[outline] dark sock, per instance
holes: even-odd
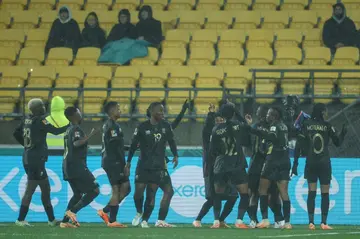
[[[21,205],[19,213],[18,221],[24,221],[29,209],[29,206]]]
[[[240,194],[240,200],[238,208],[238,215],[237,219],[239,219],[243,220],[245,214],[248,208],[249,202],[249,195],[247,194]]]
[[[145,204],[144,209],[144,214],[143,212],[142,220],[148,222],[149,219],[151,215],[154,208],[154,205],[149,204]]]
[[[209,212],[210,209],[213,205],[213,201],[214,200],[210,199],[206,201],[203,205],[196,219],[197,221],[201,221],[205,215]]]
[[[71,208],[71,211],[76,214],[79,211],[83,208],[90,204],[99,194],[98,192],[94,191],[90,191],[83,196],[80,201]]]
[[[237,197],[233,197],[235,198],[231,198],[227,200],[225,204],[222,212],[221,213],[220,218],[220,222],[224,222],[225,220],[229,215],[232,211],[235,204],[237,200]]]
[[[47,215],[48,219],[49,222],[53,222],[55,220],[54,211],[52,206],[51,204],[47,206],[44,206],[45,211]]]
[[[248,212],[250,219],[256,222],[258,222],[257,215],[257,211],[258,205],[250,205],[248,209]]]
[[[141,213],[142,215],[143,211],[143,206],[144,198],[143,196],[139,198],[134,198],[134,201],[137,213]]]
[[[65,215],[62,220],[63,223],[68,223],[70,220],[70,218]]]
[[[221,208],[222,205],[220,197],[216,196],[215,195],[213,207],[214,214],[214,218],[215,220],[219,220],[220,216]]]
[[[260,208],[262,216],[262,219],[268,219],[268,195],[260,195]]]
[[[274,215],[274,218],[275,222],[279,222],[283,220],[284,220],[283,213],[282,215],[281,208],[281,204],[280,204],[277,202],[273,204],[272,207],[270,207]]]
[[[80,201],[82,197],[82,195],[78,193],[74,193],[74,194],[70,200],[67,207],[66,211],[70,210],[70,209]],[[68,223],[70,220],[70,218],[65,215],[63,218],[62,222],[64,223]]]
[[[119,208],[119,205],[115,205],[117,206],[109,206],[110,212],[110,218],[109,222],[111,223],[116,221],[117,216]]]
[[[315,203],[316,195],[316,191],[309,191],[308,194],[307,203],[307,207],[309,222],[309,224],[312,223],[314,224],[314,219]]]
[[[107,205],[103,208],[103,212],[105,213],[109,213],[110,211],[110,205],[109,204]]]
[[[321,196],[321,214],[322,216],[321,223],[327,224],[327,219],[329,208],[329,193],[322,193]]]
[[[283,201],[283,211],[285,223],[289,223],[290,221],[291,204],[291,203],[288,199],[288,201]]]
[[[158,216],[158,220],[165,221],[166,218],[168,214],[170,202],[168,201],[164,202],[163,201],[160,205],[159,213]]]

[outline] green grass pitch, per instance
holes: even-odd
[[[43,223],[35,223],[33,228],[21,228],[9,223],[0,224],[0,238],[11,238],[38,239],[42,238],[47,239],[54,238],[61,239],[79,238],[93,239],[91,238],[110,239],[118,238],[125,239],[147,238],[162,239],[225,239],[239,238],[248,239],[287,238],[296,238],[345,239],[351,239],[360,238],[360,227],[352,226],[334,226],[334,230],[328,231],[323,231],[319,229],[312,231],[308,230],[306,225],[294,225],[292,230],[268,229],[210,229],[208,225],[203,225],[203,228],[194,228],[189,225],[177,225],[177,228],[152,228],[146,229],[130,227],[125,229],[115,228],[107,228],[104,224],[88,223],[83,223],[80,228],[74,229],[63,229],[58,227],[52,228]]]

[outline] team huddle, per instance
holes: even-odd
[[[328,146],[331,140],[336,146],[340,146],[347,132],[345,125],[340,134],[326,121],[327,111],[324,104],[316,104],[311,115],[302,121],[297,131],[294,162],[292,168],[289,153],[289,128],[283,121],[282,110],[275,107],[260,106],[257,111],[257,122],[254,123],[250,115],[242,117],[232,102],[224,101],[217,112],[211,103],[203,130],[203,171],[206,200],[193,224],[194,227],[201,227],[201,220],[213,206],[214,222],[211,228],[230,228],[224,221],[232,211],[239,196],[238,211],[235,227],[240,229],[253,228],[269,228],[268,207],[274,212],[275,228],[291,229],[290,216],[291,206],[288,190],[290,175],[297,175],[298,159],[302,156],[306,158],[305,173],[309,190],[307,204],[309,219],[309,229],[315,230],[314,215],[317,183],[319,179],[321,187],[321,229],[333,229],[326,223],[329,207],[329,191],[331,179],[331,164]],[[136,129],[130,146],[125,146],[123,133],[117,121],[120,117],[120,108],[118,102],[108,102],[103,109],[108,117],[102,129],[102,167],[106,173],[112,188],[112,194],[107,206],[96,212],[109,227],[123,228],[128,226],[117,222],[118,206],[130,192],[131,188],[129,180],[132,159],[136,151],[140,149],[140,155],[136,166],[135,177],[134,202],[137,213],[132,221],[132,226],[150,227],[148,222],[154,208],[157,189],[161,189],[163,194],[155,227],[175,227],[165,221],[174,192],[170,176],[167,170],[168,159],[166,155],[166,147],[168,143],[173,156],[172,162],[175,169],[178,164],[178,153],[173,131],[178,125],[189,105],[186,100],[180,113],[174,122],[170,123],[164,119],[164,106],[159,102],[150,103],[147,113],[148,120],[140,123]],[[56,135],[64,133],[63,179],[69,183],[73,193],[60,224],[60,228],[75,228],[80,227],[76,214],[83,208],[90,204],[99,194],[99,187],[86,162],[89,139],[100,131],[93,129],[87,136],[81,128],[82,115],[76,107],[66,107],[64,114],[71,124],[60,128],[53,127],[46,119],[44,103],[39,99],[31,99],[28,104],[31,115],[23,121],[15,131],[14,136],[19,143],[24,146],[23,163],[28,180],[16,224],[20,226],[32,226],[24,220],[28,212],[32,196],[38,185],[41,190],[41,198],[50,226],[57,226],[50,198],[50,185],[45,166],[48,156],[46,137],[48,132]],[[252,153],[249,167],[246,160],[245,148],[252,148]],[[243,220],[246,212],[251,220],[248,225]],[[262,219],[258,221],[257,214],[259,203]],[[126,159],[125,150],[129,151]],[[226,201],[223,207],[222,201]]]

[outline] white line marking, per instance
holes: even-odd
[[[360,234],[360,232],[347,232],[345,233],[333,232],[331,233],[324,233],[302,234],[294,234],[282,235],[262,236],[258,236],[258,238],[272,238],[274,237],[281,238],[300,237],[304,237],[319,236],[336,235],[347,235],[356,234]]]

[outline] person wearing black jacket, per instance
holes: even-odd
[[[82,47],[92,47],[101,48],[105,45],[106,41],[105,31],[101,28],[99,22],[97,14],[94,12],[90,12],[86,18],[85,23],[84,22],[85,27],[82,31]]]
[[[140,40],[145,40],[152,44],[152,45],[157,46],[160,44],[163,39],[161,22],[153,18],[153,12],[151,7],[147,5],[144,5],[140,10],[138,15],[139,21],[136,25],[136,29],[139,41]]]
[[[345,7],[343,3],[337,3],[333,5],[333,16],[325,22],[323,29],[322,38],[325,46],[331,49],[332,53],[335,53],[336,49],[346,46],[356,46],[356,40],[357,36],[356,27],[354,23],[350,18],[346,16],[346,11]]]
[[[118,24],[114,25],[110,32],[110,33],[107,38],[107,42],[110,42],[120,40],[123,38],[137,39],[137,35],[135,27],[130,21],[131,17],[130,13],[128,9],[123,9],[119,11],[118,18]]]

